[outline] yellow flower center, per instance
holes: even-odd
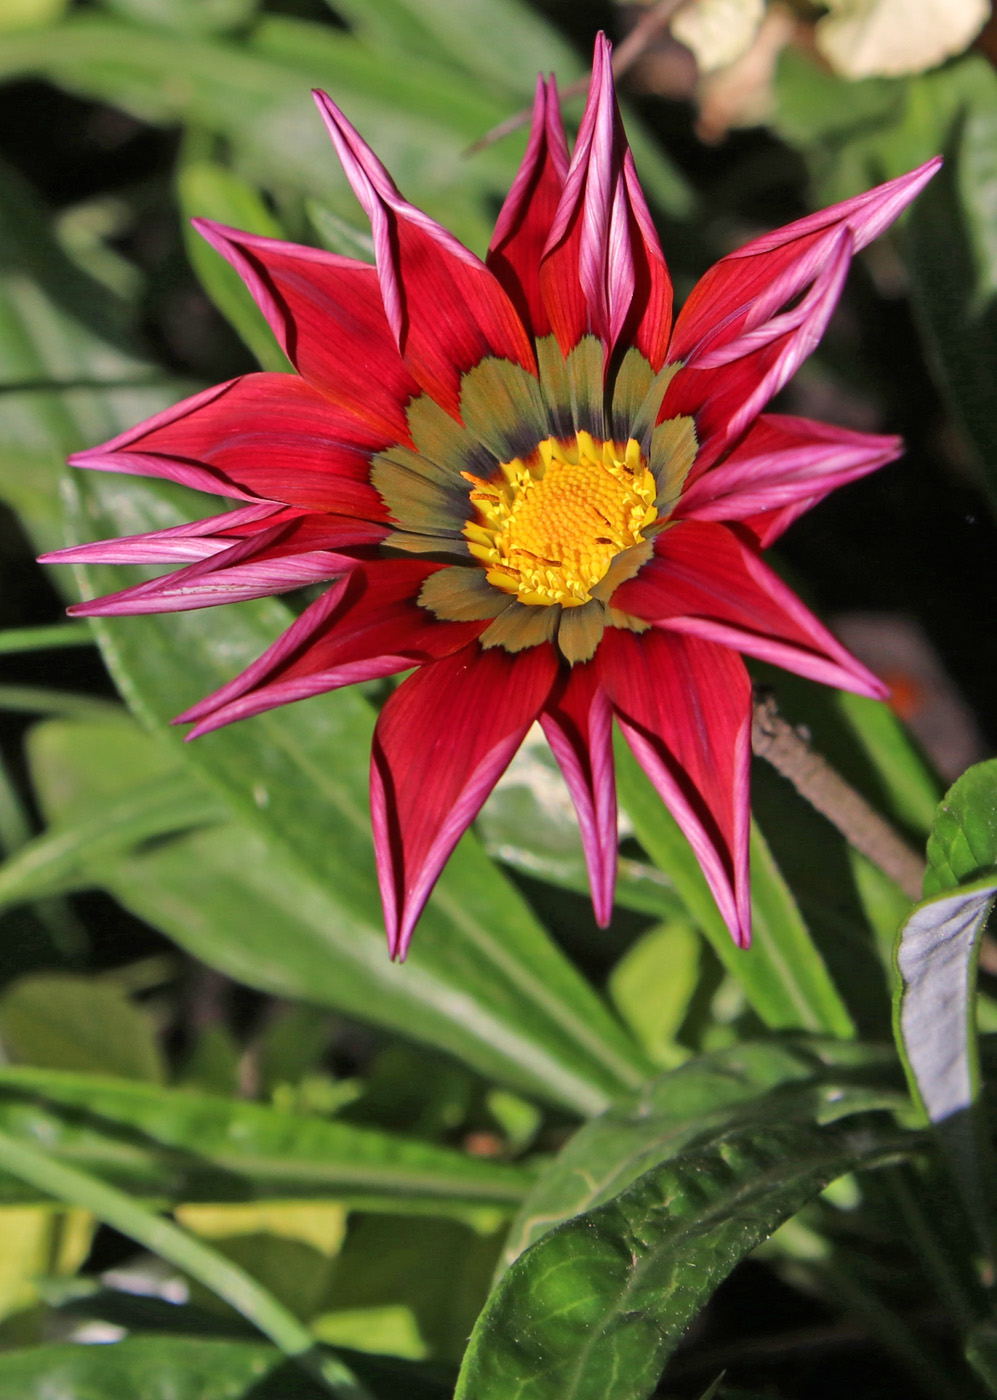
[[[656,520],[656,483],[634,438],[623,444],[599,441],[583,431],[567,442],[546,438],[528,459],[503,462],[490,482],[463,473],[475,488],[469,494],[478,516],[463,528],[471,553],[486,567],[488,582],[526,604],[573,607],[585,604],[619,553],[643,541],[645,530]]]

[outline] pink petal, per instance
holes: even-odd
[[[659,421],[679,415],[694,416],[700,446],[690,479],[694,481],[746,432],[770,398],[777,393],[818,344],[839,297],[851,259],[851,235],[847,225],[833,232],[822,252],[816,274],[804,296],[790,310],[780,312],[759,324],[754,314],[745,314],[733,339],[725,339],[731,323],[714,333],[672,380],[659,413]],[[767,295],[758,305],[766,314],[774,299]],[[811,255],[806,256],[804,272],[813,272]],[[799,280],[795,274],[786,284],[791,288]]]
[[[550,334],[551,325],[540,291],[540,262],[565,180],[569,159],[554,78],[547,83],[538,78],[531,131],[524,159],[498,217],[486,261],[507,292],[524,323],[538,337]]]
[[[535,362],[529,338],[509,297],[494,274],[450,233],[402,198],[383,165],[327,95],[316,91],[314,95],[353,190],[371,221],[383,303],[389,325],[410,373],[437,402],[457,417],[461,375],[488,356],[510,360],[535,373]]]
[[[675,514],[701,520],[746,520],[757,515],[760,529],[767,513],[781,512],[785,506],[810,505],[832,489],[867,474],[900,456],[904,448],[901,438],[862,433],[806,419],[781,415],[762,415],[724,462],[701,475],[683,495]]]
[[[466,646],[487,623],[446,623],[438,620],[415,602],[423,581],[439,566],[406,560],[384,560],[369,568],[362,565],[310,606],[266,653],[236,678],[177,717],[177,723],[199,722],[188,737],[192,738],[242,718],[362,680],[385,677]]]
[[[638,636],[627,630],[607,628],[595,661],[627,742],[691,844],[723,917],[739,947],[749,946],[751,921],[748,866],[751,688],[743,663],[735,653],[699,639],[655,631]]]
[[[727,646],[824,683],[882,699],[889,691],[831,635],[782,581],[733,530],[716,522],[684,520],[659,534],[655,542],[655,556],[634,579],[622,584],[613,597],[613,606],[659,626]]]
[[[375,521],[388,518],[383,502],[369,482],[370,458],[379,443],[364,426],[339,410],[304,381],[289,374],[263,373],[247,375],[200,393],[102,445],[74,455],[70,461],[74,466],[165,478],[205,491],[249,501],[270,500],[294,506],[359,516]]]
[[[67,610],[74,616],[146,614],[187,610],[269,596],[333,578],[356,567],[357,558],[337,550],[379,542],[384,533],[377,527],[341,518],[337,529],[336,517],[310,517],[267,528],[236,542],[227,541],[224,548],[168,575],[133,586],[111,595],[74,605]]]
[[[241,232],[208,220],[193,219],[195,228],[240,274],[266,318],[283,350],[305,380],[330,400],[368,424],[380,446],[409,440],[404,406],[419,390],[402,362],[383,308],[376,270],[367,264],[304,246]]]
[[[540,722],[572,796],[577,814],[587,865],[596,921],[605,928],[611,920],[615,884],[618,846],[616,793],[612,746],[612,713],[608,698],[598,682],[593,664],[572,666],[565,687],[541,714]]]
[[[137,535],[71,546],[39,556],[39,563],[85,563],[152,564],[195,561],[207,558],[225,549],[243,532],[251,533],[265,521],[270,525],[275,524],[275,517],[294,519],[299,513],[274,503],[261,503],[231,510],[214,517]]]
[[[849,228],[855,250],[863,248],[889,226],[935,174],[942,161],[938,157],[906,175],[757,238],[721,260],[701,278],[687,300],[676,321],[669,352],[669,359],[688,361],[702,341],[720,325],[748,308],[793,267],[806,260],[811,249],[821,246],[826,232]]]
[[[554,649],[547,644],[513,654],[496,647],[483,652],[474,644],[417,671],[387,700],[375,731],[371,772],[371,805],[378,868],[391,956],[404,957],[419,915],[449,855],[511,759],[530,726],[544,707],[559,668]]]
[[[601,33],[596,40],[589,96],[570,165],[541,264],[540,285],[550,324],[565,355],[586,332],[600,337],[609,353],[620,339],[637,346],[657,371],[664,361],[671,325],[672,288],[661,248],[637,178],[615,97],[608,40]]]

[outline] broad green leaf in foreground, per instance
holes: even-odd
[[[631,1400],[651,1395],[664,1365],[694,1316],[738,1261],[841,1173],[888,1160],[903,1150],[898,1138],[851,1126],[769,1122],[723,1131],[648,1171],[608,1202],[553,1229],[522,1255],[497,1284],[474,1329],[456,1391],[457,1400]]]
[[[648,1082],[637,1093],[622,1098],[605,1113],[580,1128],[538,1178],[515,1219],[502,1257],[506,1267],[552,1226],[607,1202],[648,1170],[691,1149],[692,1145],[747,1123],[826,1122],[849,1113],[902,1103],[887,1051],[853,1044],[800,1038],[778,1042],[750,1042],[691,1061]]]
[[[390,1209],[460,1215],[481,1208],[506,1214],[521,1201],[533,1178],[527,1168],[488,1161],[414,1139],[324,1119],[299,1116],[261,1105],[182,1090],[170,1090],[102,1076],[23,1068],[0,1068],[0,1128],[13,1138],[46,1143],[49,1152],[67,1164],[81,1166],[133,1195],[172,1202],[341,1199],[372,1209]],[[38,1194],[6,1177],[0,1180],[0,1202],[35,1201]]]
[[[460,843],[422,921],[407,965],[392,965],[385,951],[371,840],[368,798],[368,757],[374,714],[366,700],[352,689],[255,717],[181,748],[187,759],[265,846],[267,855],[295,874],[302,895],[279,894],[292,910],[317,899],[327,912],[319,916],[321,948],[312,931],[308,959],[315,982],[310,994],[362,1018],[372,1013],[384,1022],[390,997],[397,1027],[461,1054],[484,1072],[508,1077],[516,1086],[590,1114],[647,1072],[643,1056],[480,849],[472,835]],[[129,704],[150,728],[179,740],[168,720],[254,659],[289,621],[287,610],[275,600],[220,609],[100,622],[97,627],[109,666]],[[110,536],[180,521],[185,517],[152,484],[96,479],[74,517],[77,536]],[[127,584],[133,571],[103,569],[88,571],[88,593],[102,592]],[[274,970],[296,956],[285,933],[275,927],[267,951]],[[333,979],[349,989],[330,997],[325,989]]]

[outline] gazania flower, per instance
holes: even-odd
[[[373,228],[377,266],[199,221],[199,230],[242,275],[298,373],[250,373],[199,395],[71,461],[82,467],[163,477],[235,500],[235,509],[192,525],[62,551],[48,559],[184,565],[172,574],[71,609],[80,616],[198,608],[328,581],[331,585],[254,665],[180,717],[196,734],[349,683],[415,669],[388,698],[376,725],[370,777],[373,830],[391,953],[400,957],[447,857],[537,719],[574,796],[598,921],[611,916],[617,847],[612,718],[691,842],[735,940],[749,942],[748,778],[751,689],[740,651],[836,686],[879,697],[885,691],[761,560],[760,551],[832,489],[897,457],[900,441],[761,411],[821,338],[855,251],[886,228],[929,179],[937,163],[751,242],[705,274],[672,326],[671,283],[620,122],[605,39],[597,40],[588,104],[570,159],[553,82],[539,82],[528,148],[483,262],[401,196],[380,162],[327,95],[315,95],[338,155]]]

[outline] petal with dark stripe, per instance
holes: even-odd
[[[612,709],[593,665],[573,665],[563,689],[541,715],[541,725],[572,796],[578,818],[596,918],[602,928],[611,920],[617,865],[617,806],[612,744]]]
[[[315,92],[316,101],[352,187],[371,222],[384,308],[397,345],[411,375],[448,411],[458,416],[460,375],[489,356],[507,359],[535,372],[535,363],[530,340],[515,307],[496,276],[448,231],[403,199],[384,167],[334,103],[323,93]]]
[[[750,943],[750,897],[748,867],[751,688],[743,662],[734,652],[696,638],[655,631],[638,636],[624,630],[608,629],[596,658],[597,669],[623,732],[636,757],[691,844],[719,908],[738,946]]]
[[[482,653],[475,644],[418,670],[388,699],[375,729],[371,773],[371,803],[377,861],[390,950],[394,957],[404,957],[416,922],[445,863],[547,701],[558,670],[555,650],[547,644],[513,655],[498,647]]]
[[[546,82],[538,77],[531,130],[524,159],[498,217],[486,261],[505,288],[523,320],[537,338],[548,334],[552,327],[540,291],[540,262],[567,175],[569,158],[554,78]]]
[[[587,332],[600,338],[607,356],[620,339],[637,347],[657,372],[664,361],[671,327],[672,288],[660,244],[639,185],[615,97],[608,41],[600,34],[596,42],[589,96],[560,200],[541,263],[540,286],[547,317],[565,356]]]
[[[730,647],[821,682],[881,699],[888,693],[886,687],[847,651],[758,556],[753,546],[738,538],[732,529],[718,523],[694,520],[678,522],[655,539],[655,556],[635,579],[622,585],[613,596],[613,606],[655,625]]]
[[[807,419],[780,415],[762,415],[730,455],[719,465],[704,473],[684,493],[675,514],[687,519],[754,521],[753,530],[769,544],[776,519],[782,528],[833,489],[858,478],[896,459],[904,449],[900,438],[859,432]],[[787,508],[793,512],[787,519]]]
[[[75,466],[164,478],[204,491],[248,501],[268,500],[304,508],[353,515],[376,521],[387,519],[384,504],[368,480],[372,444],[370,430],[341,412],[310,385],[292,375],[261,373],[244,376],[198,394],[102,445],[74,455],[69,461]]]
[[[384,677],[437,658],[466,645],[481,629],[482,623],[441,622],[415,603],[417,592],[434,567],[408,561],[386,561],[371,569],[359,568],[313,603],[266,653],[238,677],[179,716],[176,723],[197,722],[190,738],[266,710],[363,680]]]
[[[333,402],[364,421],[382,444],[406,441],[405,404],[419,389],[404,366],[384,311],[376,269],[370,265],[324,251],[269,238],[247,234],[207,220],[194,219],[194,227],[240,273],[287,356],[305,380]]]

